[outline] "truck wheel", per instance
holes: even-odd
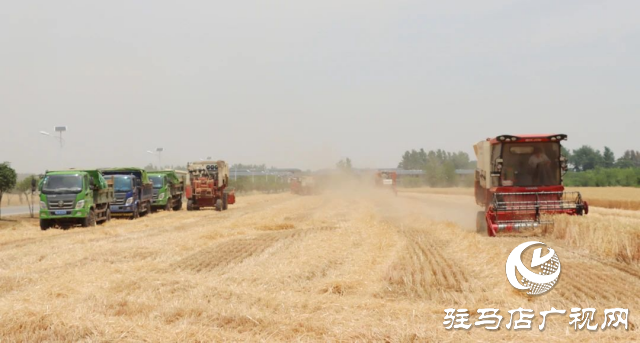
[[[151,206],[149,204],[145,203],[143,203],[145,206],[143,211],[139,211],[139,217],[143,217],[147,215],[151,210]]]
[[[222,201],[221,199],[217,199],[215,205],[216,212],[217,211],[222,211],[222,205],[223,207]]]
[[[193,202],[192,200],[188,200],[187,205],[187,211],[192,211],[193,209]]]
[[[476,225],[477,233],[482,234],[483,234],[487,233],[488,227],[487,229],[486,216],[485,218],[486,214],[484,211],[479,211],[477,212],[476,221]]]
[[[175,206],[171,209],[173,209],[173,211],[177,211],[181,210],[183,205],[182,203],[182,199],[179,199]]]
[[[226,193],[223,194],[222,205],[222,210],[227,210],[228,208],[228,194]]]
[[[99,224],[103,224],[109,221],[110,219],[111,213],[110,215],[110,210],[111,209],[107,208],[104,213],[104,217],[99,221]]]
[[[51,224],[49,220],[44,219],[40,219],[40,226],[41,230],[48,230],[51,226]]]
[[[92,227],[96,226],[96,219],[94,210],[90,210],[90,211],[87,216],[88,217],[85,217],[82,223],[82,227]]]

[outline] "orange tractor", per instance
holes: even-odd
[[[188,200],[187,207],[187,211],[198,210],[204,207],[212,207],[219,211],[227,210],[229,204],[235,204],[235,193],[226,189],[229,184],[229,168],[225,161],[201,161],[186,164],[189,175],[189,181],[185,191]]]
[[[561,153],[561,141],[567,140],[567,135],[561,134],[551,135],[503,135],[478,142],[474,147],[477,158],[477,168],[475,172],[475,198],[478,205],[483,206],[486,210],[478,212],[476,222],[478,232],[486,232],[491,236],[508,233],[517,233],[534,230],[538,227],[554,223],[548,216],[558,214],[581,215],[589,212],[588,203],[583,200],[579,192],[566,192],[562,183],[563,176],[568,168],[566,159]]]

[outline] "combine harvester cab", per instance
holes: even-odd
[[[227,210],[229,204],[235,204],[235,192],[226,190],[229,184],[229,169],[227,163],[223,161],[200,161],[187,164],[189,182],[186,188],[187,206],[187,211],[198,210],[204,207],[213,207],[218,211]]]
[[[588,213],[588,204],[582,198],[579,192],[565,192],[562,182],[562,178],[567,169],[566,159],[561,153],[561,141],[566,140],[568,135],[557,134],[553,135],[523,135],[519,136],[503,135],[478,142],[474,147],[478,163],[475,173],[475,198],[477,204],[484,207],[485,211],[478,212],[476,222],[478,232],[487,232],[490,237],[502,234],[531,232],[540,227],[554,223],[549,216],[558,214],[581,215]]]

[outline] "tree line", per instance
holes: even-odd
[[[410,178],[406,177],[399,181],[401,186],[410,187],[417,187],[425,185],[433,187],[444,187],[469,186],[473,181],[473,175],[460,175],[456,173],[456,169],[475,169],[476,165],[475,161],[470,160],[469,155],[464,152],[448,152],[442,149],[426,151],[423,149],[417,150],[413,149],[404,153],[398,165],[398,169],[411,170],[421,170],[425,172],[423,176]]]
[[[582,147],[571,151],[563,148],[563,155],[568,158],[569,165],[572,170],[578,172],[583,171],[587,171],[599,168],[618,168],[622,169],[627,168],[640,168],[640,151],[630,150],[626,150],[622,156],[616,159],[615,155],[609,147],[604,147],[604,151],[597,150],[584,144]]]
[[[570,170],[564,177],[565,185],[570,186],[595,187],[620,186],[629,186],[636,187],[640,186],[640,151],[632,150],[627,150],[618,159],[609,147],[604,147],[604,151],[597,150],[584,144],[582,147],[570,151],[563,148],[563,155],[567,157]]]
[[[27,201],[31,217],[34,217],[34,203],[35,187],[40,179],[35,174],[18,181],[18,176],[15,170],[11,167],[9,162],[4,162],[0,164],[0,219],[2,214],[1,210],[2,200],[4,196],[10,192],[16,193],[18,194],[20,203],[22,203],[23,196]]]
[[[577,149],[571,150],[562,148],[562,154],[567,158],[569,169],[563,180],[566,186],[587,186],[592,187],[625,186],[640,187],[640,151],[632,150],[627,150],[618,159],[609,147],[605,147],[602,151],[593,148],[587,145],[583,145]],[[456,169],[476,169],[476,161],[471,160],[466,152],[448,152],[441,149],[428,151],[421,149],[417,150],[413,149],[405,152],[402,156],[397,168],[407,170],[422,170],[425,174],[418,177],[405,177],[399,181],[400,186],[411,187],[427,186],[440,187],[467,186],[472,185],[473,176],[456,174]]]

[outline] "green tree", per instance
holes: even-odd
[[[336,163],[336,168],[340,171],[347,172],[351,172],[352,170],[352,163],[349,157],[344,160],[342,159]]]
[[[38,178],[34,175],[26,178],[16,184],[15,189],[20,192],[20,194],[25,196],[28,205],[31,218],[35,217],[34,216],[34,209],[33,196],[35,192],[35,187],[38,183]]]
[[[604,168],[610,168],[614,167],[615,162],[615,156],[611,149],[610,148],[605,146],[603,154],[603,164],[602,164]]]
[[[147,171],[154,171],[159,170],[152,164],[150,163],[143,168]]]
[[[464,152],[456,152],[452,153],[439,149],[426,152],[423,148],[418,151],[414,150],[406,151],[403,155],[397,168],[408,170],[423,170],[425,173],[424,179],[428,185],[432,187],[445,186],[449,187],[458,185],[463,181],[467,184],[469,180],[464,180],[456,173],[456,169],[474,169],[477,161],[471,161],[468,154]]]
[[[624,152],[624,153],[616,162],[616,167],[621,168],[625,168],[640,167],[640,151],[630,150],[628,150]]]
[[[15,187],[17,179],[17,175],[14,169],[10,167],[10,162],[5,162],[0,165],[0,219],[1,217],[1,206],[2,198],[5,192],[7,192],[11,190]]]
[[[594,169],[603,165],[603,157],[599,150],[596,150],[588,146],[585,145],[573,151],[571,157],[569,161],[574,167],[574,171],[586,171]]]

